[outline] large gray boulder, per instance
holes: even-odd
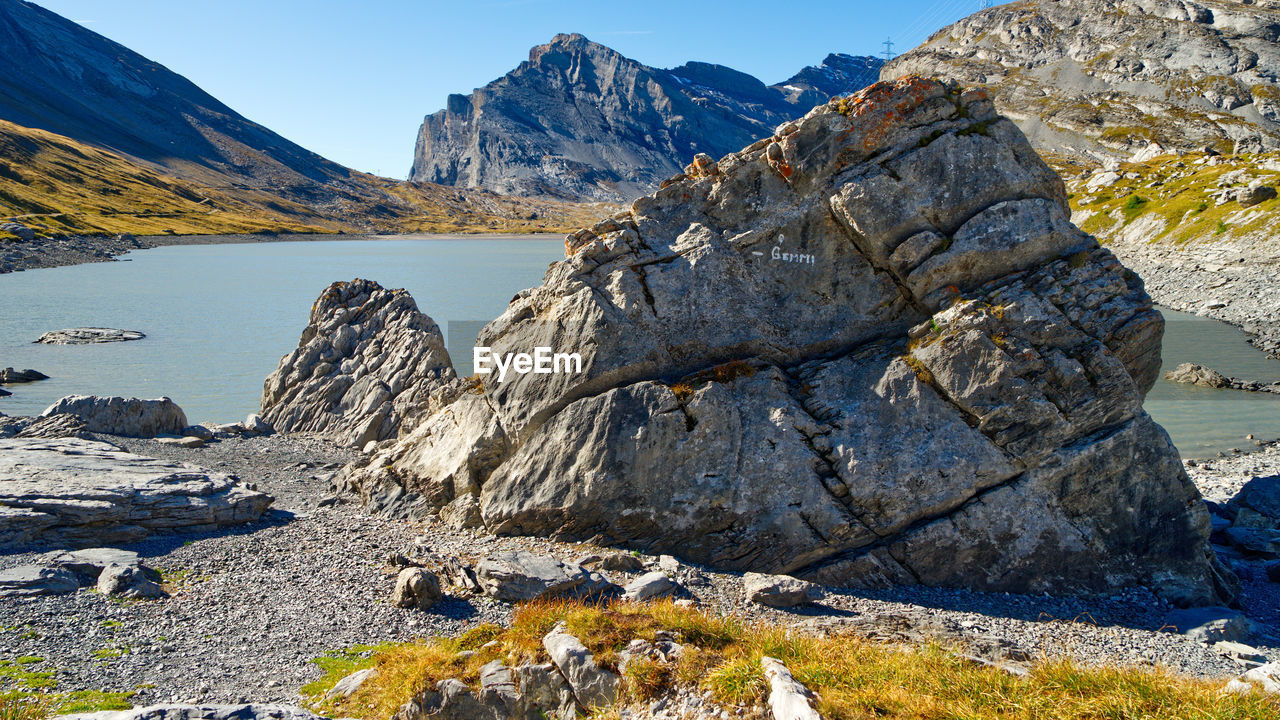
[[[229,477],[186,464],[163,461],[125,452],[107,443],[77,439],[0,439],[0,548],[42,543],[76,547],[132,542],[154,533],[179,530],[204,531],[257,520],[272,501],[271,496],[236,485]]]
[[[43,411],[41,418],[47,418],[63,414],[75,415],[84,420],[87,429],[91,432],[125,436],[149,438],[164,434],[180,434],[188,424],[185,414],[180,407],[169,398],[149,399],[73,395],[64,397]]]
[[[361,447],[368,442],[396,438],[407,417],[430,410],[430,397],[457,379],[438,327],[428,316],[422,314],[405,290],[386,290],[375,282],[357,279],[351,282],[337,282],[328,287],[314,305],[297,349],[282,359],[277,370],[265,381],[261,404],[262,418],[279,433],[317,432],[345,444]]]
[[[1208,516],[1167,435],[1142,409],[1143,397],[1158,375],[1163,324],[1138,278],[1070,222],[1063,184],[982,92],[911,76],[819,107],[774,135],[717,161],[702,157],[629,211],[567,238],[567,259],[551,266],[542,286],[521,292],[479,338],[496,355],[545,347],[582,356],[581,371],[488,378],[341,480],[374,508],[424,515],[468,493],[478,495],[484,526],[497,533],[589,538],[724,568],[788,575],[829,585],[921,584],[1031,593],[1096,593],[1141,584],[1180,604],[1222,603],[1235,591],[1210,550]]]

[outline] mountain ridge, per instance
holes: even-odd
[[[419,132],[409,179],[465,187],[483,187],[496,192],[625,201],[652,189],[663,179],[677,173],[699,151],[718,157],[771,133],[778,124],[796,118],[846,84],[849,93],[875,81],[879,60],[831,54],[832,66],[810,67],[772,87],[748,74],[720,65],[693,61],[669,70],[647,66],[578,33],[562,34],[530,50],[529,58],[510,72],[467,95],[450,94],[443,109],[426,116]]]

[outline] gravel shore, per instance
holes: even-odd
[[[106,236],[72,236],[54,239],[38,238],[34,241],[0,244],[0,274],[39,268],[48,268],[98,262],[111,262],[129,251],[175,245],[202,245],[213,244],[335,240],[364,238],[364,235],[316,234],[269,235],[261,234],[238,234],[234,235],[218,235]]]
[[[1156,303],[1173,309],[1213,318],[1241,328],[1250,335],[1250,342],[1265,352],[1280,357],[1280,290],[1280,252],[1226,243],[1208,247],[1171,248],[1143,243],[1135,245],[1116,243],[1108,246],[1124,264],[1143,278],[1147,291]]]
[[[488,598],[450,598],[429,612],[396,609],[387,602],[395,572],[384,562],[392,552],[427,558],[461,557],[473,560],[497,550],[522,548],[572,560],[600,550],[591,546],[529,538],[501,538],[451,529],[434,522],[408,522],[368,516],[357,505],[329,503],[332,473],[355,454],[313,438],[273,437],[222,440],[201,449],[184,449],[146,440],[104,437],[135,452],[194,463],[233,475],[277,497],[274,509],[258,523],[220,534],[163,536],[131,547],[171,582],[169,599],[120,603],[85,590],[69,595],[0,602],[0,661],[26,655],[45,659],[30,669],[56,671],[59,689],[136,690],[135,705],[169,701],[231,702],[254,701],[296,702],[299,688],[320,675],[310,659],[347,646],[456,633],[475,623],[507,621],[511,608]],[[683,566],[678,578],[699,604],[721,611],[823,631],[849,631],[890,640],[959,639],[990,656],[1067,656],[1086,662],[1165,666],[1180,673],[1213,678],[1237,675],[1241,667],[1203,645],[1161,629],[1170,607],[1141,588],[1110,598],[1051,598],[917,588],[877,591],[833,589],[825,602],[786,612],[746,603],[739,575]],[[1280,445],[1269,445],[1259,452],[1191,466],[1189,470],[1210,499],[1225,499],[1255,474],[1280,472]],[[1280,636],[1280,601],[1252,562],[1228,560],[1247,572],[1245,609]],[[41,552],[0,554],[0,569],[32,562]],[[1280,639],[1259,638],[1258,647],[1271,658],[1280,657]],[[611,579],[624,583],[631,575],[613,573]]]

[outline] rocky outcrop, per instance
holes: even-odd
[[[92,439],[92,434],[84,420],[78,416],[67,412],[43,417],[0,417],[0,438],[14,437],[25,438],[56,438],[73,437],[87,439]]]
[[[1263,392],[1280,393],[1280,382],[1264,383],[1225,376],[1218,372],[1205,366],[1193,363],[1181,363],[1173,370],[1165,374],[1165,379],[1173,383],[1187,384],[1216,389],[1234,389],[1255,392]]]
[[[979,12],[933,34],[923,45],[892,60],[881,70],[883,80],[919,73],[991,85],[997,109],[1015,119],[1038,149],[1056,152],[1111,155],[1126,158],[1155,144],[1164,152],[1212,147],[1221,152],[1251,152],[1280,149],[1280,95],[1274,82],[1280,71],[1280,55],[1275,51],[1280,23],[1280,5],[1229,0],[1033,0],[1002,4]]]
[[[721,161],[698,162],[621,215],[568,237],[567,258],[551,267],[542,286],[522,292],[478,339],[495,353],[529,352],[540,346],[581,354],[581,371],[489,378],[342,480],[375,507],[422,514],[474,493],[490,532],[595,539],[725,568],[789,575],[830,585],[920,584],[1022,592],[1096,592],[1142,584],[1183,605],[1223,600],[1233,593],[1208,549],[1209,518],[1166,435],[1142,410],[1142,397],[1157,378],[1163,324],[1136,276],[1069,222],[1064,187],[1011,122],[997,115],[985,92],[911,77],[834,101]]]
[[[627,201],[652,189],[698,152],[718,157],[744,146],[781,122],[797,117],[835,94],[857,91],[874,81],[880,60],[832,54],[820,67],[811,67],[772,88],[751,76],[723,66],[694,62],[669,70],[648,67],[577,34],[563,34],[531,50],[529,60],[511,72],[468,95],[449,95],[445,109],[426,117],[419,131],[410,181],[485,188],[504,193]]]
[[[61,399],[42,412],[40,418],[52,418],[65,415],[73,415],[83,420],[86,429],[91,432],[133,437],[149,438],[165,434],[180,434],[188,424],[185,414],[180,407],[169,398],[149,399],[71,395]]]
[[[15,370],[11,366],[0,371],[0,384],[4,384],[27,383],[41,380],[48,379],[48,376],[38,371],[32,369],[20,370]]]
[[[272,500],[271,496],[236,485],[230,478],[190,465],[167,462],[128,453],[103,442],[75,439],[46,440],[0,439],[0,547],[16,547],[40,543],[77,547],[137,541],[153,533],[179,530],[206,531],[259,519]]]
[[[137,331],[107,328],[85,327],[83,328],[72,328],[44,333],[34,342],[41,344],[52,344],[67,345],[90,344],[131,341],[146,338],[144,333]]]
[[[386,290],[373,281],[359,280],[334,283],[317,299],[296,350],[283,358],[277,370],[265,381],[261,405],[263,419],[278,432],[316,432],[340,442],[360,447],[369,442],[395,438],[409,417],[429,410],[432,394],[444,391],[457,379],[437,324],[421,312],[405,290]]]

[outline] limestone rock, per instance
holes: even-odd
[[[749,601],[772,607],[791,607],[802,604],[819,601],[825,597],[822,587],[813,583],[784,575],[768,575],[756,573],[747,573],[743,576],[744,593]]]
[[[37,438],[62,438],[67,437],[91,439],[92,434],[84,420],[79,416],[68,413],[60,413],[45,417],[7,418],[0,430],[0,437]]]
[[[184,436],[182,437],[169,437],[157,438],[158,443],[191,449],[201,448],[205,446],[205,441],[198,437],[194,436]]]
[[[163,597],[164,593],[159,584],[152,579],[139,565],[134,565],[111,563],[102,570],[97,583],[97,589],[102,595],[123,597],[129,599],[153,599]]]
[[[88,344],[130,341],[143,339],[147,336],[143,332],[108,328],[85,327],[66,329],[44,333],[34,342],[42,344],[63,344],[67,345]]]
[[[1242,675],[1241,680],[1245,682],[1258,687],[1266,692],[1280,694],[1280,662],[1271,662],[1250,670]]]
[[[1171,382],[1194,385],[1212,388],[1223,388],[1229,386],[1229,379],[1216,371],[1204,366],[1192,363],[1181,363],[1172,371],[1165,374],[1165,379]]]
[[[543,598],[600,596],[617,588],[598,574],[590,572],[578,565],[562,561],[550,556],[537,555],[522,551],[500,552],[478,563],[475,570],[476,579],[484,592],[494,598],[508,602],[523,602]]]
[[[386,290],[373,281],[358,280],[331,284],[315,303],[297,349],[282,359],[277,370],[265,381],[261,405],[263,419],[281,433],[314,432],[355,447],[396,437],[409,416],[428,411],[432,394],[443,390],[457,379],[438,326],[418,308],[405,290]]]
[[[543,646],[554,663],[566,679],[579,705],[584,709],[611,707],[617,699],[621,680],[617,674],[596,664],[594,657],[582,643],[561,625],[554,629],[543,638]]]
[[[611,553],[602,558],[600,565],[602,569],[615,572],[637,572],[644,568],[643,562],[639,557],[626,553]]]
[[[772,715],[775,720],[821,720],[820,716],[813,708],[810,701],[812,694],[804,685],[796,681],[784,663],[777,659],[762,655],[761,663],[770,685],[769,703]]]
[[[182,529],[206,530],[253,521],[260,517],[272,500],[270,496],[238,486],[230,478],[190,465],[167,462],[125,452],[107,443],[76,439],[0,439],[0,547],[16,547],[39,542],[81,547],[137,541],[153,533]]]
[[[1248,187],[1239,189],[1235,194],[1235,198],[1238,203],[1245,207],[1251,207],[1258,204],[1276,198],[1277,192],[1274,187],[1263,185],[1251,185]]]
[[[36,234],[32,229],[20,223],[10,221],[8,222],[0,223],[0,232],[5,232],[16,237],[20,242],[31,242],[35,240]]]
[[[246,434],[253,435],[268,435],[274,432],[273,427],[258,414],[249,414],[243,424]]]
[[[1241,612],[1222,607],[1200,607],[1173,611],[1165,618],[1165,624],[1196,641],[1208,645],[1223,642],[1238,642],[1248,640],[1257,628],[1255,623]]]
[[[623,588],[623,599],[634,602],[642,602],[668,596],[674,593],[676,586],[664,571],[653,571],[640,576],[630,581]]]
[[[103,570],[109,565],[132,566],[141,567],[141,562],[136,552],[112,548],[87,548],[82,550],[66,551],[56,551],[48,554],[40,560],[47,566],[65,569],[76,575],[82,585],[96,585]],[[157,581],[159,576],[155,574],[150,578]]]
[[[49,378],[48,376],[36,370],[28,369],[19,371],[9,367],[0,372],[0,384],[28,383]]]
[[[788,575],[829,585],[921,584],[1028,593],[1095,593],[1144,584],[1177,604],[1226,603],[1236,588],[1209,548],[1209,517],[1167,436],[1142,409],[1142,398],[1158,377],[1163,323],[1137,277],[1070,222],[1064,186],[983,91],[909,76],[818,107],[793,125],[717,162],[715,171],[680,175],[625,213],[573,234],[541,286],[521,292],[478,338],[495,353],[527,352],[536,347],[581,354],[581,372],[516,374],[469,389],[342,479],[374,509],[425,516],[466,494],[478,495],[484,526],[492,532],[590,539],[732,570]]]
[[[439,578],[433,573],[420,567],[407,567],[400,571],[390,601],[395,607],[428,610],[444,597]]]
[[[134,398],[71,395],[63,398],[43,411],[41,418],[66,413],[76,415],[83,419],[90,432],[148,438],[163,434],[179,434],[187,425],[185,414],[179,406],[167,397],[150,400]]]
[[[325,695],[325,700],[344,699],[355,693],[367,681],[378,673],[376,666],[356,671],[344,677],[335,684]]]
[[[298,707],[272,704],[208,705],[168,704],[134,708],[127,710],[64,715],[56,716],[64,720],[328,720]]]
[[[0,597],[24,597],[28,596],[62,594],[74,592],[79,588],[80,584],[75,574],[65,569],[45,567],[34,565],[27,565],[0,571]]]

